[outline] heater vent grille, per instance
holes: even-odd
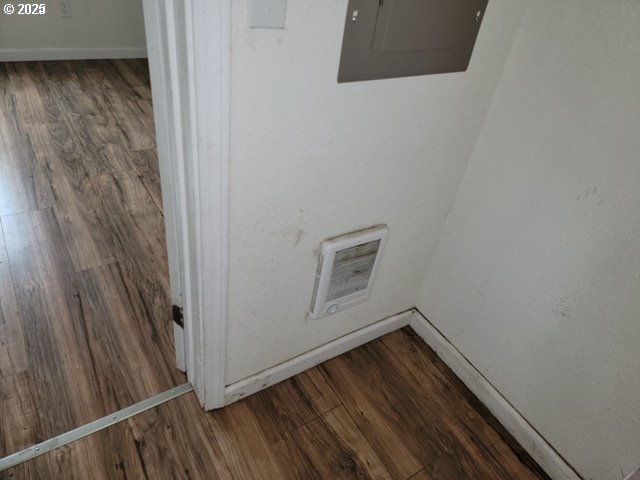
[[[374,241],[341,250],[336,253],[333,262],[327,297],[327,301],[331,301],[357,292],[366,289],[369,283],[380,245],[380,240]]]
[[[379,260],[384,244],[387,232],[386,226],[382,225],[323,241],[321,245],[319,263],[311,306],[310,316],[315,319],[330,315],[349,307],[366,301],[370,294]]]

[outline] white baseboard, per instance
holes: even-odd
[[[413,309],[385,319],[346,335],[264,371],[225,387],[225,406],[240,399],[294,376],[323,362],[360,346],[382,336],[408,325],[413,316]]]
[[[146,47],[122,47],[120,48],[48,48],[26,49],[0,49],[0,61],[4,62],[19,61],[77,60],[98,59],[135,58],[147,58],[147,51]]]
[[[458,377],[491,412],[497,419],[511,434],[547,474],[556,480],[580,480],[581,478],[553,448],[474,366],[419,312],[415,310],[409,325],[437,354]]]
[[[626,480],[640,480],[640,466],[639,468],[630,474],[624,479]]]

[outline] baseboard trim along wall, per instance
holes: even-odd
[[[631,474],[627,476],[625,480],[640,480],[640,467],[635,471],[631,473]]]
[[[39,61],[62,60],[114,59],[121,58],[147,58],[147,48],[143,46],[141,47],[101,48],[51,48],[29,49],[0,49],[0,61],[6,62],[17,61]]]
[[[353,332],[268,369],[225,387],[225,405],[229,404],[296,375],[321,363],[351,350],[382,336],[408,325],[414,314],[413,310],[408,310]]]
[[[581,480],[581,478],[553,448],[500,393],[419,311],[414,310],[410,324],[411,328],[431,347],[444,362],[456,375],[489,410],[540,466],[548,474],[556,480]]]
[[[581,480],[581,478],[553,448],[501,394],[424,316],[415,309],[398,314],[351,333],[264,371],[225,387],[225,406],[298,374],[321,363],[398,329],[409,325],[424,342],[434,350],[437,354],[456,375],[491,412],[540,466],[555,480]]]

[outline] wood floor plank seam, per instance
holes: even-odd
[[[0,218],[5,218],[18,215],[22,215],[24,214],[37,212],[49,209],[50,207],[41,207],[43,208],[38,208],[21,211],[17,211],[1,215]]]
[[[340,405],[336,406],[330,411],[325,413],[329,413],[341,407],[345,409],[346,414],[353,422],[356,428],[360,433],[367,443],[376,454],[381,463],[387,471],[390,471],[389,466],[386,464],[384,459],[379,453],[375,447],[368,439],[364,431],[359,426],[357,421],[345,406],[339,394],[333,387],[329,381],[327,381],[328,387],[338,399],[340,401]],[[423,465],[423,467],[411,476],[416,475],[422,470],[427,467]],[[325,375],[320,368],[320,375],[324,377],[326,381],[327,380]],[[312,420],[307,423],[311,423],[324,415],[324,414]],[[400,479],[403,480],[409,480],[407,479]],[[302,425],[300,428],[305,425]]]
[[[306,422],[302,424],[297,426],[293,429],[289,431],[289,433],[293,433],[307,426],[315,421],[316,421],[323,416],[332,412],[341,407],[343,407],[343,406],[342,402],[336,406],[332,408],[328,411],[318,415]]]
[[[372,442],[370,442],[367,436],[349,410],[345,406],[343,401],[339,394],[328,379],[322,369],[319,369],[320,375],[326,379],[328,387],[339,400],[341,406],[345,407],[345,412],[351,419],[354,423],[357,429],[370,446],[375,453],[377,454],[380,461],[387,471],[391,471],[389,467],[386,463],[384,457],[380,455],[375,446]],[[423,466],[421,470],[419,470],[411,476],[416,475],[427,466]],[[337,408],[339,407],[335,407],[334,410]]]
[[[162,404],[173,400],[186,393],[193,391],[192,384],[186,383],[119,410],[101,418],[39,443],[23,450],[0,459],[0,472],[28,461],[109,427]]]
[[[373,443],[368,439],[366,433],[362,430],[360,426],[356,420],[351,414],[348,409],[345,408],[345,411],[349,416],[352,420],[356,426],[356,428],[367,442],[370,446],[372,450],[376,453],[380,461],[387,471],[391,472],[390,466],[386,462],[383,455],[380,454]],[[411,475],[412,476],[405,480],[408,480],[416,475],[427,467],[423,467],[415,473]]]

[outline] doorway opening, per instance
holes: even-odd
[[[186,377],[176,366],[166,243],[148,64],[145,59],[94,60],[18,61],[0,63],[0,230],[0,380],[1,412],[0,457],[6,456],[185,383]]]

